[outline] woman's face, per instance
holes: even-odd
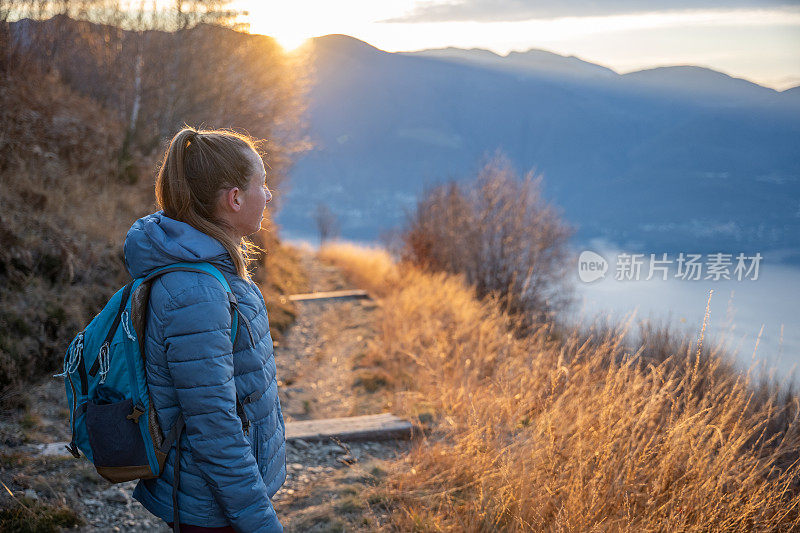
[[[244,237],[252,234],[260,230],[266,205],[273,197],[266,184],[266,175],[262,159],[256,152],[248,151],[247,157],[255,171],[250,175],[247,189],[243,190],[237,187],[223,191],[228,222],[235,228],[238,236]]]

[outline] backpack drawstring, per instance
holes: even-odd
[[[78,335],[68,351],[68,355],[65,360],[62,373],[54,375],[53,377],[66,377],[71,388],[73,401],[73,409],[71,415],[71,424],[72,436],[69,445],[65,446],[75,458],[80,458],[80,454],[75,442],[75,425],[79,409],[86,404],[78,404],[78,395],[71,374],[78,370],[82,363],[84,331],[81,331]]]
[[[65,360],[62,373],[53,375],[54,378],[61,377],[65,377],[69,374],[73,373],[77,370],[80,363],[83,349],[83,340],[84,332],[80,332],[75,341],[68,352],[68,356]]]
[[[103,384],[109,371],[110,367],[109,342],[104,342],[100,348],[98,356],[99,368],[99,372],[100,378],[99,383]]]
[[[133,335],[128,324],[130,317],[130,313],[128,309],[125,309],[122,314],[121,319],[122,326],[125,333],[130,340],[135,341],[137,340]]]

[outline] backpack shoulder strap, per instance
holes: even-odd
[[[209,262],[179,262],[156,269],[144,278],[141,283],[147,282],[160,275],[174,271],[194,271],[211,275],[215,277],[223,286],[228,293],[232,293],[229,283],[219,269]]]
[[[228,295],[232,314],[231,340],[234,344],[238,327],[238,315],[236,305],[236,299],[227,280],[220,270],[212,264],[207,262],[180,262],[156,269],[145,277],[137,279],[133,282],[136,286],[131,299],[131,318],[139,340],[140,352],[144,358],[144,346],[146,319],[150,291],[153,281],[158,277],[169,272],[180,271],[187,271],[203,273],[213,276],[220,282]]]

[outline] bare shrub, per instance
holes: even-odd
[[[338,220],[334,212],[330,209],[328,205],[323,203],[318,203],[314,213],[314,219],[317,229],[320,241],[320,244],[324,244],[327,240],[333,239],[339,236],[339,225]]]
[[[492,294],[498,296],[505,311],[518,318],[518,327],[525,329],[548,320],[571,302],[571,290],[565,279],[570,258],[567,243],[574,230],[561,220],[556,208],[543,200],[541,193],[541,176],[535,178],[532,171],[520,180],[507,157],[499,151],[481,169],[473,182],[462,184],[451,181],[428,190],[418,202],[415,212],[410,214],[402,236],[402,259],[429,270],[464,274],[468,283],[474,286],[479,299]]]

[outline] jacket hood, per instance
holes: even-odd
[[[123,248],[125,266],[132,277],[136,278],[148,275],[157,268],[178,262],[209,262],[230,273],[236,274],[232,258],[220,241],[186,223],[167,217],[162,210],[137,219],[127,233]]]

